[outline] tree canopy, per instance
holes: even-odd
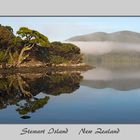
[[[25,44],[29,45],[30,44],[34,44],[44,47],[46,47],[49,42],[48,38],[42,34],[37,31],[29,29],[26,27],[21,27],[17,32],[17,33],[23,40]]]
[[[13,29],[9,26],[4,26],[0,25],[0,49],[7,49],[8,47],[12,47],[10,46],[14,44],[14,40],[15,36],[13,33]]]

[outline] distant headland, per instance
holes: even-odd
[[[123,30],[125,31],[120,31],[111,33],[101,32],[97,32],[89,34],[77,36],[72,37],[66,40],[67,41],[108,41],[119,42],[134,43],[140,43],[140,33],[131,31]]]

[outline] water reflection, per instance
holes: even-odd
[[[102,67],[96,67],[96,68],[89,71],[83,74],[84,78],[84,79],[81,84],[92,88],[102,89],[105,88],[110,88],[121,91],[126,91],[135,89],[139,89],[140,87],[140,67],[130,67],[132,66],[124,68],[121,67],[116,69],[114,67],[114,69]]]
[[[15,106],[16,111],[20,114],[22,119],[28,119],[31,117],[26,114],[31,113],[32,113],[39,109],[44,107],[48,102],[50,98],[48,95],[51,95],[56,96],[65,93],[71,93],[78,89],[80,86],[80,81],[81,81],[83,77],[81,76],[80,72],[54,72],[56,73],[51,72],[44,75],[40,74],[26,74],[6,75],[1,75],[0,78],[0,109],[2,109],[6,108],[11,105],[15,105],[16,107]],[[40,96],[38,96],[42,91],[46,95]]]

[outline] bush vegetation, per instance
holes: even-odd
[[[22,27],[17,31],[16,36],[13,32],[13,31],[12,27],[8,26],[4,26],[0,25],[0,65],[2,68],[11,67],[20,67],[22,63],[23,64],[28,65],[30,61],[34,61],[35,63],[39,62],[43,64],[64,64],[62,63],[69,64],[77,64],[82,62],[82,55],[79,48],[78,47],[74,45],[69,43],[53,42],[51,43],[48,38],[44,35],[35,30],[32,30],[26,27]]]

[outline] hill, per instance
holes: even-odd
[[[121,42],[136,43],[140,43],[140,33],[136,32],[128,31],[121,31],[117,32],[109,33],[101,32],[97,32],[89,34],[78,36],[73,37],[66,40],[67,41],[106,41]]]

